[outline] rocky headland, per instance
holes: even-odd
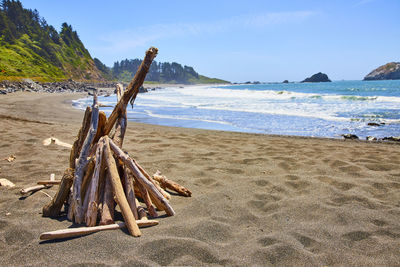
[[[327,74],[325,74],[320,72],[318,73],[317,73],[308,78],[306,78],[306,79],[302,81],[302,83],[307,82],[330,82],[332,81],[328,78]]]
[[[400,79],[400,62],[391,62],[377,68],[372,71],[367,75],[364,78],[364,80],[391,80]]]

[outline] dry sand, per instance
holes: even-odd
[[[83,112],[72,108],[69,101],[83,96],[79,94],[63,94],[15,93],[0,97],[0,178],[6,178],[17,185],[12,189],[0,188],[0,266],[43,265],[61,266],[96,265],[100,264],[118,266],[186,265],[196,266],[207,265],[248,266],[279,265],[292,266],[400,266],[400,157],[398,145],[324,139],[284,137],[166,127],[129,123],[124,146],[150,173],[160,170],[168,177],[191,189],[194,197],[188,198],[174,196],[171,202],[177,214],[173,217],[161,217],[159,226],[143,229],[141,238],[132,238],[125,229],[101,232],[78,238],[48,242],[39,242],[39,233],[70,227],[71,223],[63,216],[58,220],[41,217],[41,209],[50,199],[45,194],[38,192],[26,198],[20,198],[19,189],[36,184],[38,180],[49,178],[50,173],[55,173],[58,180],[68,164],[69,150],[63,147],[42,145],[42,140],[51,136],[72,144],[80,125]],[[15,161],[10,163],[2,159],[12,154],[16,156]],[[56,187],[44,191],[52,195],[56,192]]]

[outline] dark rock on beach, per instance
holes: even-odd
[[[302,83],[307,82],[331,82],[331,81],[326,74],[320,72],[316,74],[315,74],[310,77],[305,79],[305,80],[302,81]]]
[[[400,62],[390,62],[373,70],[367,75],[364,78],[365,81],[370,80],[391,80],[400,79]]]
[[[356,135],[352,134],[342,134],[343,138],[346,139],[353,140],[357,140],[360,138]]]

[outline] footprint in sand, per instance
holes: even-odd
[[[363,231],[352,231],[354,232],[350,232],[343,235],[343,237],[352,241],[360,241],[365,239],[372,235],[371,234],[367,232]]]

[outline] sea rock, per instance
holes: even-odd
[[[385,123],[378,123],[374,122],[370,122],[366,124],[369,126],[372,126],[377,127],[385,125]]]
[[[287,80],[285,80],[281,83],[289,83],[289,81]]]
[[[372,136],[367,136],[366,139],[368,141],[377,141],[377,138]]]
[[[400,62],[391,62],[377,68],[364,77],[364,80],[391,80],[400,79]]]
[[[395,136],[391,136],[389,137],[385,137],[381,140],[387,141],[391,141],[400,142],[400,136],[394,137]]]
[[[342,134],[341,136],[345,137],[343,138],[346,139],[353,140],[357,140],[360,138],[356,135],[352,134]]]
[[[305,80],[302,81],[302,83],[307,82],[331,82],[331,81],[326,74],[320,72],[316,74],[315,74],[310,77],[305,79]]]

